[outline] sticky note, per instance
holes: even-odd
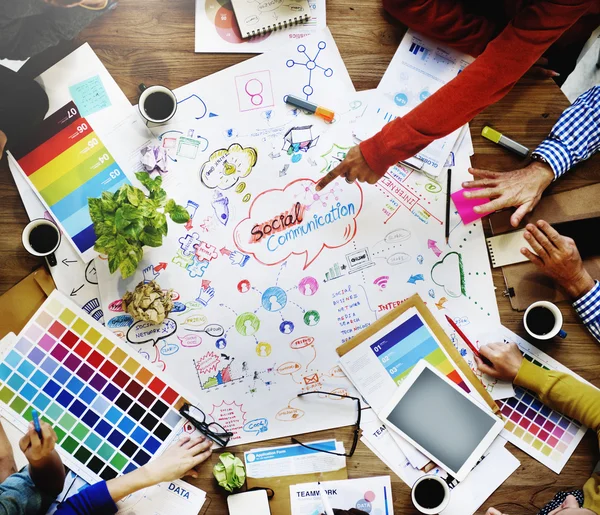
[[[489,213],[477,213],[473,210],[476,206],[483,205],[491,200],[488,198],[466,198],[463,194],[467,191],[475,191],[479,188],[468,189],[462,189],[451,194],[451,197],[460,216],[465,225],[481,218]]]
[[[102,83],[100,76],[97,75],[86,80],[69,87],[70,93],[83,118],[89,115],[111,106],[111,102]]]

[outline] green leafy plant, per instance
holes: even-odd
[[[99,252],[107,255],[110,272],[114,273],[119,268],[123,279],[133,275],[143,256],[143,246],[160,247],[164,238],[168,233],[167,214],[174,223],[183,224],[189,220],[189,214],[186,209],[167,197],[166,193],[162,188],[162,177],[158,176],[154,180],[146,172],[138,172],[135,177],[150,191],[148,196],[141,190],[129,184],[124,185],[115,193],[104,191],[101,198],[88,198],[89,211],[97,238],[94,249]]]

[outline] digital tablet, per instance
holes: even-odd
[[[438,465],[454,476],[459,481],[463,481],[486,450],[503,429],[504,422],[490,411],[481,405],[425,361],[420,360],[399,387],[396,393],[379,415],[389,429],[395,431],[411,443]]]

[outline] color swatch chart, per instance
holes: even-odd
[[[566,463],[573,453],[586,432],[587,428],[576,421],[544,405],[537,397],[535,393],[515,385],[515,397],[496,402],[507,420],[502,435],[515,445],[555,472],[560,473]],[[504,342],[516,342],[527,360],[540,367],[547,370],[557,370],[570,373],[578,377],[553,359],[513,333],[503,328],[510,335],[504,335]]]
[[[102,191],[114,192],[122,185],[130,182],[108,150],[102,143],[86,119],[81,117],[74,103],[72,101],[43,121],[40,130],[26,148],[18,149],[12,154],[30,184],[86,262],[98,255],[93,250],[96,239],[88,207],[88,197],[101,197]]]
[[[170,386],[162,373],[154,370],[145,360],[81,310],[60,292],[54,291],[17,337],[3,339],[0,350],[0,412],[24,431],[35,408],[54,429],[58,437],[58,448],[67,466],[90,483],[113,478],[143,465],[168,445],[184,422],[177,409],[185,402],[176,389]]]
[[[424,359],[468,393],[470,390],[457,371],[451,361],[442,349],[431,332],[419,316],[415,314],[388,333],[382,338],[370,346],[372,350],[393,380],[399,385],[420,359]]]

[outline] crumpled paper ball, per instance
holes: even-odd
[[[246,479],[246,473],[243,462],[237,457],[227,451],[219,456],[219,462],[213,467],[213,475],[217,480],[219,485],[229,492],[233,492],[234,489],[239,488],[243,485]]]
[[[162,323],[172,310],[174,305],[171,295],[171,290],[164,292],[156,282],[152,281],[145,283],[142,281],[136,287],[133,292],[126,292],[122,300],[122,306],[124,311],[128,313],[136,320],[148,321],[157,324]]]
[[[146,171],[149,173],[156,172],[163,174],[168,172],[168,158],[166,149],[159,146],[148,145],[141,150],[142,157],[141,158],[141,163]]]

